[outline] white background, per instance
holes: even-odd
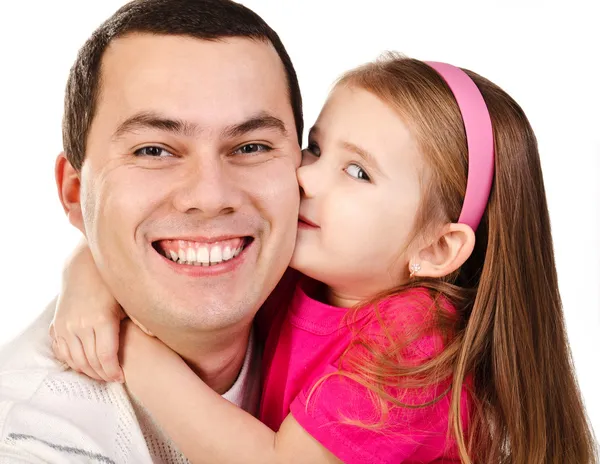
[[[422,59],[445,61],[474,70],[502,86],[522,105],[538,135],[553,229],[560,286],[568,332],[580,384],[595,430],[600,434],[600,210],[600,94],[599,85],[600,35],[596,18],[600,2],[500,1],[411,2],[400,0],[338,1],[248,0],[244,3],[262,15],[279,33],[296,66],[305,101],[306,125],[313,123],[333,80],[343,71],[376,57],[382,51],[392,49]],[[0,9],[0,242],[4,264],[0,270],[0,344],[10,340],[33,319],[58,290],[63,261],[78,239],[78,233],[67,223],[57,198],[53,175],[54,158],[61,150],[62,98],[67,75],[78,50],[94,29],[125,2],[121,0],[41,0],[25,2],[2,2]]]

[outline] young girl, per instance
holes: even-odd
[[[500,88],[478,75],[447,65],[390,55],[346,73],[339,79],[310,134],[298,176],[302,194],[297,242],[291,265],[299,274],[288,273],[257,316],[257,335],[264,343],[263,394],[258,421],[208,388],[173,351],[129,322],[122,327],[122,364],[127,384],[192,462],[284,462],[415,463],[432,462],[497,463],[595,463],[594,445],[574,376],[563,322],[544,187],[535,137],[522,109]],[[109,308],[81,308],[69,295],[70,282],[67,278],[65,298],[55,317],[56,337],[68,338],[60,327],[75,326],[85,312],[102,311],[112,315]],[[111,346],[85,347],[88,360]],[[97,280],[92,268],[79,265],[78,274]]]

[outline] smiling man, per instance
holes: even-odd
[[[103,280],[126,311],[179,354],[213,389],[247,410],[256,406],[259,371],[251,334],[252,319],[281,277],[290,260],[295,240],[299,195],[294,171],[299,164],[302,117],[300,94],[294,68],[277,35],[254,12],[228,0],[137,0],[121,8],[91,36],[78,55],[67,85],[63,130],[64,150],[55,164],[59,195],[70,222],[84,233]],[[0,352],[0,462],[182,462],[186,461],[122,385],[97,382],[66,368],[54,361],[47,330],[55,309],[52,304],[25,333]]]

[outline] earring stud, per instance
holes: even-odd
[[[410,271],[410,278],[414,277],[418,271],[419,272],[421,269],[421,265],[418,263],[414,263],[409,266]]]

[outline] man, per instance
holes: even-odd
[[[70,222],[84,234],[102,277],[124,310],[184,358],[193,370],[211,387],[236,404],[250,410],[256,406],[259,370],[250,332],[254,315],[282,276],[294,248],[299,194],[294,172],[300,161],[299,143],[302,132],[301,100],[295,70],[277,35],[253,11],[227,0],[135,0],[120,9],[92,35],[79,53],[67,85],[63,130],[64,152],[57,158],[56,173],[59,195]],[[122,384],[99,382],[67,369],[53,359],[48,331],[55,304],[51,304],[31,328],[0,352],[0,462],[100,462],[104,463],[181,462],[186,461]],[[180,259],[196,267],[183,266]]]

